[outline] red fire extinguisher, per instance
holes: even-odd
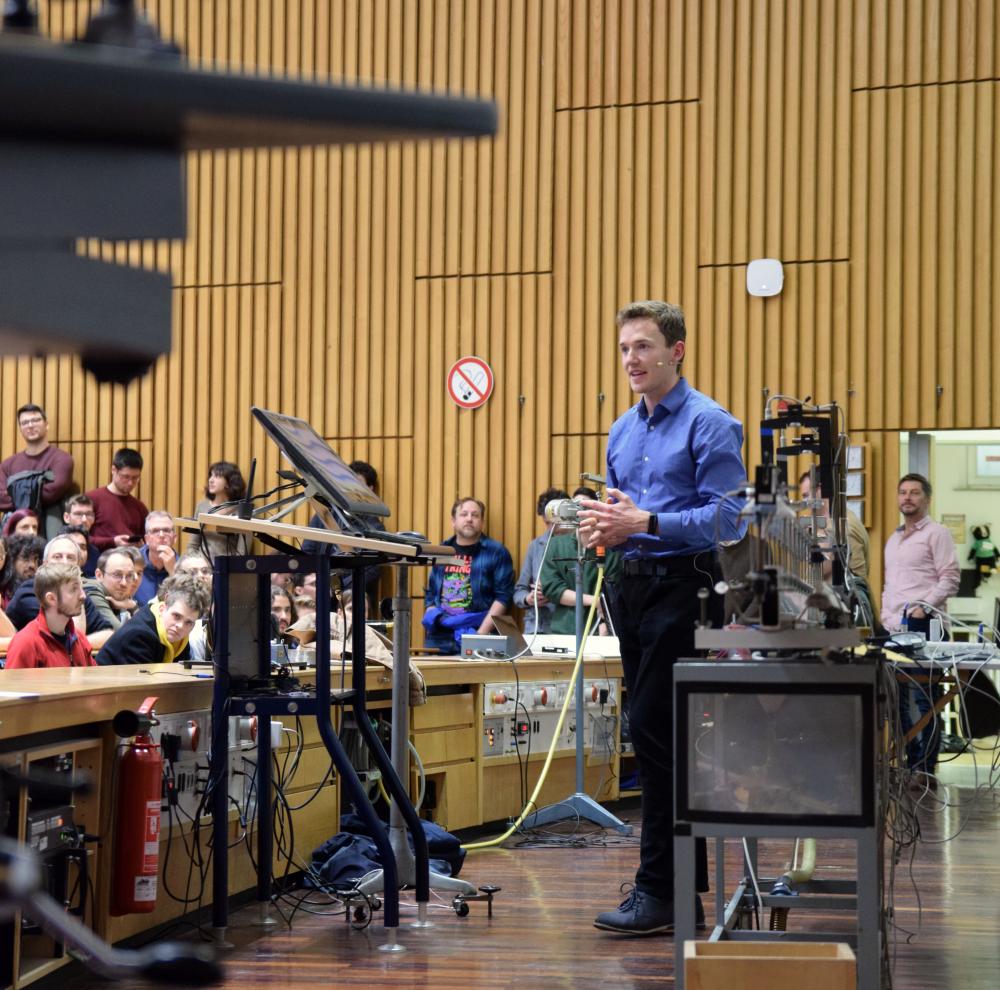
[[[155,910],[158,884],[160,816],[162,789],[162,759],[159,746],[148,735],[151,725],[157,724],[152,710],[157,698],[146,698],[138,712],[124,711],[116,715],[113,725],[118,736],[133,737],[119,762],[114,857],[112,879],[111,914],[117,916],[133,913],[148,913]]]

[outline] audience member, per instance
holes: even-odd
[[[6,589],[11,571],[7,557],[6,542],[5,538],[0,535],[0,602],[2,602]],[[7,617],[2,605],[0,603],[0,652],[6,653],[10,640],[17,630]]]
[[[13,638],[17,631],[6,615],[2,608],[0,608],[0,654],[5,655]]]
[[[238,466],[234,462],[220,461],[210,465],[204,494],[205,498],[197,503],[194,514],[209,513],[224,515],[236,515],[238,507],[233,502],[243,498],[246,492],[246,483]],[[206,530],[193,535],[188,544],[188,551],[199,551],[207,554],[210,559],[217,555],[244,555],[250,552],[251,537],[235,534],[225,534]]]
[[[897,487],[897,502],[904,522],[889,537],[884,548],[884,583],[881,606],[881,622],[890,633],[904,630],[924,633],[928,638],[934,609],[945,609],[948,598],[957,593],[960,583],[960,569],[952,536],[948,528],[932,519],[929,513],[932,489],[927,477],[912,473],[902,476]],[[907,762],[910,770],[929,775],[935,774],[941,739],[940,720],[933,707],[941,692],[941,684],[937,682],[932,685],[913,683],[899,686],[900,728],[904,735],[927,714],[930,720],[907,744]]]
[[[86,494],[93,504],[95,518],[91,531],[91,542],[102,551],[112,546],[141,543],[144,535],[144,523],[148,511],[145,505],[131,494],[140,482],[143,465],[143,461],[139,451],[129,448],[120,448],[114,455],[111,471],[111,481],[107,486],[91,490]]]
[[[211,592],[213,584],[214,572],[212,562],[200,551],[188,549],[178,560],[175,571],[176,574],[184,574],[198,578]]]
[[[52,517],[47,529],[51,529],[50,537],[58,526],[58,504],[72,483],[74,463],[71,455],[48,442],[49,423],[43,409],[36,404],[28,403],[16,410],[18,426],[26,444],[25,449],[0,463],[0,513],[17,508],[33,508],[43,517]],[[13,477],[27,472],[32,473],[51,471],[51,480],[38,479],[35,483],[26,478],[23,488],[14,482],[14,498],[7,487]],[[49,512],[55,506],[55,512]]]
[[[526,549],[521,568],[514,590],[514,604],[524,610],[524,632],[528,634],[548,632],[554,606],[544,595],[538,582],[540,567],[549,539],[549,529],[544,520],[545,507],[550,501],[569,498],[568,493],[561,489],[550,487],[541,493],[537,499],[536,514],[541,520],[541,533],[533,538]],[[536,613],[538,621],[536,626]]]
[[[382,568],[370,567],[365,572],[366,592],[366,614],[374,616],[378,597],[378,589]],[[350,470],[374,493],[378,494],[379,481],[376,469],[370,464],[361,460],[354,460],[349,465]],[[302,544],[303,553],[337,556],[340,552],[336,546],[331,544],[307,539]],[[353,575],[349,570],[335,570],[331,572],[339,577],[341,590],[349,597],[352,587]],[[381,517],[366,515],[361,518],[370,530],[386,531]],[[313,528],[324,529],[325,525],[318,514],[314,514],[308,525]]]
[[[539,581],[543,594],[555,605],[549,629],[552,633],[573,635],[576,631],[576,565],[579,543],[576,532],[554,534],[543,565]],[[583,604],[586,612],[591,607],[597,579],[598,565],[603,562],[605,571],[604,581],[613,584],[619,581],[622,573],[622,554],[618,551],[607,551],[602,562],[593,549],[587,549],[583,561]],[[602,612],[597,631],[602,634],[606,633],[605,620]]]
[[[869,566],[869,547],[870,543],[868,533],[863,523],[854,512],[848,508],[846,518],[849,561],[849,569],[855,575],[867,581]],[[828,541],[833,541],[829,516],[829,500],[825,499],[821,489],[817,484],[816,497],[822,500],[822,506],[818,513],[821,523],[825,528],[825,536]],[[811,499],[811,488],[810,471],[806,471],[799,477],[799,493],[802,500]],[[832,563],[828,561],[823,568],[824,577],[829,577],[832,572]]]
[[[502,544],[483,535],[485,505],[477,499],[463,496],[454,503],[451,513],[454,536],[443,542],[455,548],[457,556],[445,564],[437,564],[432,568],[425,596],[426,609],[423,620],[426,631],[425,646],[449,653],[459,653],[462,633],[485,633],[493,629],[492,617],[506,613],[513,600],[514,575],[511,554]]]
[[[132,560],[134,567],[134,575],[129,589],[128,598],[135,599],[142,580],[145,558],[138,546],[130,545],[124,545],[118,548],[126,554]]]
[[[45,549],[45,541],[37,536],[20,535],[6,538],[8,576],[7,585],[1,606],[6,610],[16,591],[23,582],[33,577],[42,560]]]
[[[2,532],[3,536],[24,535],[36,536],[39,532],[39,519],[36,513],[30,509],[18,509],[8,515],[3,525]]]
[[[200,551],[189,550],[178,560],[175,574],[186,575],[201,581],[211,597],[213,587],[214,571],[211,561]],[[190,659],[201,662],[211,658],[212,649],[211,602],[208,611],[203,617],[197,620],[189,636]]]
[[[276,585],[271,585],[270,600],[271,613],[276,623],[279,633],[284,634],[290,625],[295,621],[296,617],[293,602],[293,596],[286,588]]]
[[[158,589],[165,579],[174,573],[177,557],[174,547],[177,535],[172,515],[164,510],[154,510],[147,515],[145,521],[145,543],[141,550],[144,563],[141,582],[135,597],[140,604],[145,604],[157,596]]]
[[[58,532],[57,536],[65,536],[71,539],[76,543],[80,556],[80,562],[81,572],[83,572],[83,567],[90,555],[90,545],[88,535],[86,529],[81,526],[77,526],[63,525]]]
[[[73,619],[80,611],[85,598],[79,569],[75,564],[51,562],[39,567],[33,579],[34,590],[41,607],[36,617],[13,637],[8,650],[6,669],[95,666],[90,644],[85,634],[76,630]]]
[[[182,662],[190,658],[189,637],[198,619],[207,613],[210,603],[210,594],[201,579],[189,575],[175,574],[162,583],[158,597],[138,609],[133,618],[121,625],[100,651],[98,660],[101,665],[140,664]]]
[[[97,561],[102,552],[98,547],[90,542],[90,536],[95,518],[93,502],[87,495],[81,493],[68,496],[63,505],[63,522],[66,527],[78,527],[86,533],[89,545],[88,552],[88,558],[82,569],[85,578],[94,577]]]
[[[31,579],[25,579],[16,589],[7,609],[8,618],[20,630],[29,624],[39,613],[40,602],[35,593],[33,574]],[[81,631],[86,632],[91,646],[96,650],[107,640],[113,630],[110,623],[99,614],[93,602],[85,597],[79,619]],[[58,536],[43,546],[42,559],[44,563],[59,563],[78,566],[80,557],[77,545],[70,537]]]
[[[13,566],[7,551],[7,539],[0,534],[0,608],[4,607],[8,599],[8,588],[12,593],[15,582],[13,572]]]
[[[138,606],[131,593],[135,577],[135,565],[130,556],[121,548],[112,548],[103,552],[98,561],[95,578],[85,580],[84,588],[98,613],[115,629],[129,619]]]

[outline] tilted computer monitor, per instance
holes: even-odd
[[[367,486],[334,451],[309,423],[299,418],[254,407],[250,411],[275,442],[285,457],[312,490],[313,496],[328,502],[331,508],[342,510],[351,516],[390,516],[390,510]]]

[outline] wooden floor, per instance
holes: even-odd
[[[292,930],[284,926],[264,936],[254,925],[255,910],[237,911],[230,937],[238,946],[226,954],[226,988],[323,986],[412,987],[463,990],[470,987],[656,988],[673,983],[673,943],[671,938],[624,939],[592,928],[593,915],[617,903],[619,883],[633,874],[638,852],[635,840],[593,836],[578,846],[506,849],[470,854],[462,874],[475,884],[490,883],[503,886],[490,921],[484,904],[474,904],[468,918],[458,918],[443,899],[430,910],[435,927],[421,931],[408,926],[417,914],[411,900],[404,905],[399,940],[407,950],[396,955],[377,951],[387,939],[379,922],[362,931],[351,930],[343,918],[296,914]],[[939,797],[926,795],[919,816],[924,839],[917,851],[910,880],[908,863],[900,865],[895,892],[897,925],[915,934],[897,936],[894,983],[897,990],[937,987],[995,990],[1000,981],[1000,801],[990,792],[942,786]],[[852,870],[853,854],[847,843],[820,842],[817,876],[844,876]],[[789,852],[787,843],[762,844],[763,867],[782,864]],[[69,982],[81,990],[98,983],[80,975]],[[618,807],[621,817],[636,819],[635,804]],[[788,929],[807,925],[792,911]],[[812,922],[831,929],[830,918]]]

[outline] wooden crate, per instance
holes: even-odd
[[[800,990],[804,987],[814,990],[856,990],[856,964],[854,952],[845,943],[777,942],[703,942],[687,941],[684,946],[685,990],[729,990],[734,986],[765,987],[769,990]]]

